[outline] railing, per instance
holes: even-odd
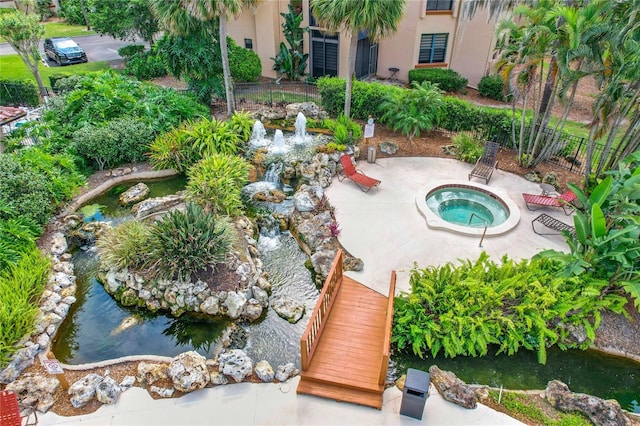
[[[386,315],[385,334],[379,379],[379,385],[385,385],[388,367],[390,355],[390,343],[392,328],[394,303],[396,280],[396,272],[392,270],[391,276]]]
[[[326,323],[327,318],[335,300],[339,288],[342,282],[343,272],[342,266],[343,258],[343,254],[342,250],[338,250],[330,271],[326,279],[318,300],[305,331],[300,339],[301,359],[301,366],[302,370],[308,369],[314,353],[317,347],[318,341]]]
[[[479,243],[479,247],[482,248],[482,243],[485,237],[488,226],[488,222],[486,220],[474,213],[471,213],[470,219],[469,220],[468,225],[470,225],[474,216],[481,220],[485,225],[481,239]]]
[[[319,103],[321,99],[316,86],[313,84],[302,82],[294,82],[284,81],[278,82],[268,81],[270,82],[250,83],[236,83],[234,86],[234,96],[236,100],[236,109],[251,109],[266,105],[270,106],[285,105],[289,103],[310,102],[314,102]]]

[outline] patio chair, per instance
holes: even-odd
[[[341,164],[343,168],[344,175],[337,175],[340,182],[345,178],[350,179],[358,185],[362,191],[367,192],[372,188],[378,186],[382,181],[369,177],[355,167],[349,155],[345,154],[340,157]]]
[[[485,183],[488,184],[494,170],[497,168],[498,162],[496,158],[500,147],[498,143],[494,142],[486,142],[483,153],[468,176],[468,180],[474,177],[485,179]]]
[[[539,235],[555,235],[560,234],[564,231],[566,231],[574,238],[576,238],[576,232],[574,227],[569,225],[546,214],[541,214],[532,221],[532,227],[534,232]],[[535,223],[539,223],[545,227],[555,231],[558,231],[554,233],[542,232],[536,229]]]
[[[578,197],[570,190],[558,196],[538,195],[524,193],[522,194],[526,205],[529,210],[534,211],[539,210],[539,208],[550,207],[562,208],[566,216],[569,215],[575,210],[575,206],[572,204]],[[541,206],[537,208],[532,208],[532,206]]]

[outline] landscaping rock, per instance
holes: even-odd
[[[300,212],[310,212],[317,208],[322,201],[324,195],[324,191],[322,187],[318,185],[314,186],[306,185],[302,185],[299,190],[295,193],[293,197],[295,208]]]
[[[151,386],[149,390],[151,392],[156,394],[163,398],[168,398],[172,397],[175,390],[176,389],[170,388],[164,388],[156,386]]]
[[[261,381],[266,382],[272,382],[275,376],[275,372],[267,360],[262,360],[256,364],[255,369],[255,374]]]
[[[15,353],[10,363],[2,370],[0,370],[0,383],[7,384],[12,382],[17,379],[20,374],[27,368],[33,365],[34,359],[40,349],[39,344],[31,344],[33,345],[26,346]]]
[[[557,175],[555,172],[548,172],[542,179],[542,183],[548,184],[553,186],[556,190],[558,190],[560,186]]]
[[[137,379],[141,386],[149,386],[157,381],[169,378],[168,377],[168,364],[163,364],[140,362],[137,368]]]
[[[227,310],[227,316],[233,319],[237,319],[243,311],[244,307],[247,302],[247,298],[243,293],[231,291],[227,293],[227,296],[223,304]]]
[[[525,179],[531,182],[537,183],[541,183],[542,181],[542,174],[535,170],[533,171],[528,173],[524,175]]]
[[[66,252],[68,247],[66,239],[63,233],[59,232],[55,232],[51,238],[50,249],[50,253],[55,256],[59,256]]]
[[[209,382],[209,373],[207,369],[205,357],[194,351],[189,351],[176,356],[170,364],[167,372],[173,383],[174,388],[185,393],[204,388]]]
[[[398,145],[392,142],[388,141],[383,141],[385,142],[381,142],[378,146],[381,152],[389,155],[393,155],[396,154],[399,148]]]
[[[74,408],[78,408],[82,407],[91,401],[96,394],[96,390],[98,386],[104,379],[102,376],[94,373],[90,373],[83,378],[75,382],[69,387],[68,392],[71,397],[70,401]]]
[[[231,350],[226,350],[221,353],[218,358],[219,366],[219,371],[224,374],[230,376],[238,383],[243,381],[248,376],[252,374],[253,366],[252,360],[248,357],[244,351],[237,349],[233,349]]]
[[[429,369],[429,372],[431,381],[436,387],[443,398],[448,401],[452,402],[465,408],[471,409],[476,408],[476,402],[474,389],[458,378],[452,372],[440,370],[436,365],[432,365]]]
[[[320,107],[314,102],[303,102],[301,103],[294,103],[286,105],[286,119],[293,119],[297,117],[298,113],[302,112],[306,118],[320,119],[324,119],[328,117],[328,114]]]
[[[278,366],[275,378],[279,381],[283,382],[294,376],[299,374],[299,370],[295,366],[293,363],[286,363],[288,364]]]
[[[324,280],[328,275],[331,269],[336,254],[337,248],[332,250],[319,250],[314,253],[310,256],[311,263],[315,272]]]
[[[143,183],[138,183],[123,193],[119,197],[119,204],[123,206],[128,206],[140,202],[145,199],[149,195],[150,191],[149,187]]]
[[[254,113],[254,117],[264,122],[268,122],[277,120],[281,120],[286,118],[286,111],[284,108],[272,107],[262,107],[258,111]]]
[[[228,380],[225,375],[217,371],[214,371],[210,373],[210,382],[214,385],[224,385],[228,384]]]
[[[116,403],[122,391],[119,385],[114,379],[107,375],[102,382],[97,386],[96,391],[96,397],[101,403],[106,404],[111,404]]]
[[[254,298],[250,298],[244,306],[242,314],[242,317],[251,322],[252,322],[260,318],[263,312],[263,307],[261,302]]]
[[[563,412],[571,412],[578,411],[586,416],[597,426],[615,426],[630,425],[629,421],[616,401],[606,401],[597,397],[585,394],[571,392],[567,385],[557,380],[552,380],[548,385],[545,391],[545,398],[552,406]]]
[[[175,209],[184,204],[186,198],[180,193],[163,197],[152,198],[145,200],[133,205],[132,212],[136,219],[142,219],[164,212]]]
[[[59,381],[55,378],[36,374],[27,373],[21,378],[10,383],[6,386],[6,390],[14,391],[17,396],[20,405],[24,407],[28,407],[32,406],[42,413],[46,412],[54,405],[54,394],[60,385]]]
[[[284,295],[277,297],[271,301],[271,306],[278,315],[282,318],[293,324],[294,324],[300,320],[304,314],[305,310],[305,305],[298,301],[293,299],[286,295]]]

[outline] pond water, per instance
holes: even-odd
[[[623,358],[610,356],[594,351],[570,350],[566,352],[554,347],[547,350],[547,365],[538,364],[536,351],[520,351],[512,356],[502,355],[489,355],[477,358],[465,357],[427,359],[423,360],[413,355],[401,354],[393,356],[393,360],[397,364],[398,374],[403,374],[409,368],[427,371],[431,365],[437,365],[440,369],[452,371],[463,381],[474,384],[482,384],[510,389],[544,389],[550,380],[557,379],[567,384],[573,392],[590,394],[606,399],[615,399],[628,411],[640,413],[640,364]]]

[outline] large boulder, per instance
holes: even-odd
[[[282,318],[293,324],[297,323],[302,317],[305,311],[305,305],[302,303],[286,295],[281,295],[283,296],[275,297],[271,302],[271,306],[278,315]]]
[[[247,298],[243,293],[239,292],[229,291],[223,304],[227,310],[227,316],[232,319],[236,319],[243,313],[244,307],[247,302]]]
[[[20,405],[24,407],[34,407],[41,412],[46,412],[54,405],[54,394],[61,384],[56,378],[35,374],[27,373],[17,380],[13,381],[6,386],[6,390],[12,391],[17,395]]]
[[[97,386],[96,391],[96,397],[101,403],[106,404],[114,404],[118,399],[122,391],[117,381],[110,376],[106,376],[102,382]]]
[[[158,381],[163,380],[168,378],[168,365],[155,363],[139,362],[137,369],[137,379],[141,386],[149,386]]]
[[[170,364],[168,370],[168,374],[172,381],[175,389],[185,393],[204,388],[209,382],[209,373],[206,364],[206,358],[194,351],[189,351],[176,356]]]
[[[474,389],[458,378],[452,372],[440,370],[435,364],[429,368],[430,377],[431,381],[445,400],[452,402],[465,408],[472,409],[477,407]]]
[[[244,306],[243,310],[242,317],[243,318],[250,322],[253,322],[260,318],[263,312],[263,307],[260,302],[254,298],[250,298]]]
[[[306,185],[302,185],[298,191],[295,194],[293,198],[295,207],[299,212],[310,212],[318,208],[323,199],[324,191],[322,187],[318,185],[314,186]]]
[[[255,374],[261,381],[266,382],[272,382],[275,376],[275,372],[267,360],[262,360],[256,364],[255,369]]]
[[[278,366],[275,378],[279,381],[283,382],[292,377],[299,374],[299,370],[295,366],[293,363],[286,363],[288,364]]]
[[[122,193],[119,197],[119,201],[120,205],[124,206],[128,206],[139,202],[143,200],[148,196],[150,192],[150,188],[145,184],[141,182],[135,185],[126,191]]]
[[[619,426],[630,425],[630,422],[624,414],[617,402],[613,401],[606,401],[597,397],[585,394],[571,392],[567,385],[557,380],[552,380],[548,385],[545,391],[545,398],[552,406],[561,411],[566,412],[572,412],[577,411],[588,417],[595,426]]]
[[[74,408],[79,408],[84,406],[92,400],[96,394],[96,390],[98,386],[104,379],[102,376],[94,373],[90,373],[83,378],[73,383],[68,390],[68,394],[71,395],[71,403]]]
[[[286,119],[291,119],[297,117],[298,113],[302,112],[307,118],[320,119],[324,119],[328,117],[327,111],[325,111],[314,102],[303,102],[301,103],[294,103],[286,105]]]
[[[40,347],[37,343],[32,345],[26,346],[15,353],[10,363],[2,370],[0,370],[0,383],[6,384],[11,382],[18,378],[22,371],[33,364],[35,356],[40,351]],[[55,316],[59,318],[56,314],[48,314],[52,317]]]
[[[133,205],[132,210],[132,214],[138,219],[142,219],[164,212],[172,210],[184,205],[185,199],[184,195],[179,193],[162,197],[153,198],[145,200]]]
[[[230,376],[238,383],[243,381],[248,376],[252,374],[253,366],[253,362],[244,351],[237,349],[223,351],[218,357],[219,371],[224,374]]]

